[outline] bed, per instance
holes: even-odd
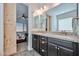
[[[19,43],[26,42],[27,40],[26,36],[27,37],[25,34],[25,33],[20,32],[16,34],[17,45]]]

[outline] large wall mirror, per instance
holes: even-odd
[[[65,18],[63,19],[58,19],[58,32],[63,32],[61,31],[69,32],[73,32],[72,23],[72,18]]]
[[[51,28],[51,32],[65,32],[69,33],[78,34],[79,32],[79,16],[78,18],[79,11],[79,7],[78,9],[79,5],[76,3],[61,3],[60,5],[56,6],[56,7],[51,9],[48,14],[50,14],[51,17],[52,15]]]
[[[32,17],[34,18],[33,21],[33,29],[36,31],[45,31],[46,29],[46,15],[40,15]]]
[[[62,31],[67,32],[71,32],[72,34],[73,30],[73,25],[72,27],[73,23],[73,18],[76,17],[76,10],[74,9],[75,10],[71,10],[67,12],[65,12],[56,16],[57,20],[57,31],[60,32],[64,32]]]

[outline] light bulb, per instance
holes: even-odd
[[[42,6],[41,9],[42,10],[43,10]]]
[[[45,9],[48,7],[44,6],[44,10]]]

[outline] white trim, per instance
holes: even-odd
[[[0,27],[0,33],[1,31],[0,36],[1,34],[0,41],[0,56],[3,55],[4,55],[4,18],[3,20],[4,16],[4,6],[1,2],[0,4],[0,9],[1,7],[0,12],[0,19],[1,17],[0,21],[1,19],[0,25],[1,29]]]

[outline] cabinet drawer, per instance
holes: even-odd
[[[74,43],[70,41],[64,40],[59,39],[58,43],[57,44],[68,48],[71,49],[73,49],[73,45]]]
[[[69,41],[56,38],[49,38],[48,41],[53,43],[59,45],[72,49],[73,49],[73,42]]]
[[[39,37],[42,39],[40,40],[47,40],[47,37],[43,36]]]
[[[50,38],[49,36],[48,41],[49,42],[54,43],[58,43],[57,42],[56,38]]]
[[[47,49],[47,41],[45,40],[40,40],[40,48]]]

